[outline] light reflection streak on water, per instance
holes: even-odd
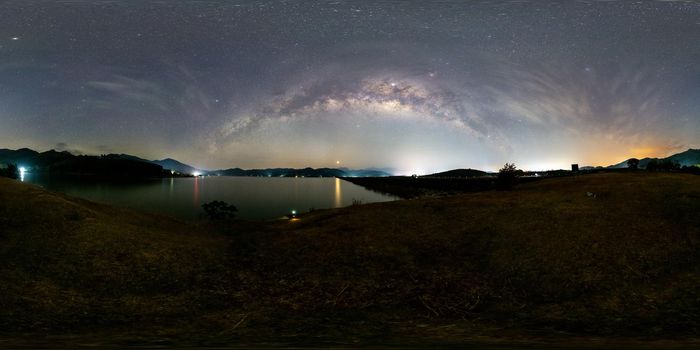
[[[341,181],[339,178],[335,178],[335,191],[334,204],[336,208],[342,207],[342,196],[341,185]]]
[[[193,199],[193,203],[196,208],[199,204],[199,178],[198,176],[194,178],[194,182]]]

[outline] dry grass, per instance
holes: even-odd
[[[336,343],[439,342],[528,339],[541,335],[562,339],[574,336],[669,338],[688,338],[696,335],[700,324],[700,273],[698,263],[700,231],[700,177],[688,174],[599,174],[546,180],[520,186],[511,192],[485,192],[444,197],[362,205],[310,213],[293,222],[238,223],[226,228],[227,236],[202,233],[208,228],[90,203],[0,179],[0,261],[0,326],[8,332],[85,333],[102,335],[117,343],[131,339],[165,339],[178,342],[215,344],[268,341],[303,344]]]
[[[258,254],[267,257],[259,267],[264,280],[282,280],[297,289],[284,300],[289,307],[307,310],[309,305],[320,308],[330,305],[335,309],[380,311],[383,316],[395,314],[400,319],[405,312],[432,319],[478,320],[500,326],[511,325],[589,334],[693,334],[700,322],[700,309],[697,248],[700,235],[700,178],[689,175],[667,174],[601,174],[557,179],[525,185],[512,192],[487,192],[449,197],[367,205],[312,215],[279,230],[286,232],[262,245]],[[340,298],[335,293],[344,290]]]
[[[197,232],[190,226],[166,217],[140,214],[45,191],[36,187],[14,183],[0,178],[0,221],[2,225],[0,236],[0,312],[0,328],[6,331],[38,332],[77,331],[99,327],[103,325],[113,327],[190,313],[196,298],[204,298],[201,285],[214,289],[220,280],[218,273],[225,269],[227,239],[218,235],[209,235]]]

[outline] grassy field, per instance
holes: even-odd
[[[389,194],[405,199],[409,199],[421,197],[455,195],[453,194],[469,193],[493,190],[498,188],[497,180],[496,176],[470,177],[455,177],[451,178],[447,177],[420,177],[398,176],[390,176],[388,177],[345,177],[344,180],[377,192]],[[519,178],[518,183],[528,183],[540,180],[543,178],[527,177]]]
[[[45,342],[75,344],[161,345],[285,344],[304,345],[402,344],[409,345],[474,343],[493,344],[549,343],[573,345],[676,345],[699,344],[700,320],[700,177],[686,174],[644,173],[616,173],[557,178],[519,185],[512,191],[494,191],[353,206],[344,209],[315,211],[292,221],[238,222],[230,224],[186,223],[162,216],[142,214],[81,200],[0,178],[0,340],[0,345]]]

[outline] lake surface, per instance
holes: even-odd
[[[354,200],[366,203],[389,201],[397,199],[396,197],[370,191],[364,188],[336,178],[275,178],[253,177],[225,177],[169,178],[126,183],[80,179],[62,179],[37,177],[26,173],[23,181],[36,184],[50,190],[60,192],[94,201],[145,211],[161,213],[184,219],[196,219],[203,213],[200,205],[215,200],[221,200],[236,206],[239,211],[236,217],[248,219],[270,219],[284,216],[295,210],[300,213],[315,209],[337,208],[352,205]]]

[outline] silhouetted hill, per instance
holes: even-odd
[[[480,170],[472,169],[455,169],[451,170],[432,174],[423,176],[421,177],[477,177],[489,175],[488,173]]]
[[[145,162],[149,162],[150,163],[151,161],[146,159],[131,155],[125,154],[109,154],[105,156],[103,157],[105,157],[113,159],[123,159],[137,161]]]
[[[48,150],[50,151],[43,152],[36,156],[35,158],[39,166],[44,167],[50,167],[55,164],[62,162],[68,162],[77,157],[66,151],[62,151]]]
[[[28,169],[33,172],[38,173],[63,176],[72,175],[108,177],[128,177],[132,178],[159,177],[163,175],[163,168],[159,165],[145,161],[141,161],[136,157],[125,155],[83,156],[77,156],[65,151],[50,150],[41,153],[24,148],[17,150],[0,150],[0,163],[11,163]]]
[[[700,149],[688,149],[688,150],[668,157],[663,160],[669,160],[677,162],[682,166],[690,166],[700,164]]]
[[[385,168],[377,167],[358,169],[350,169],[345,167],[336,168],[346,173],[350,177],[379,177],[392,176],[398,171],[393,168]]]
[[[640,159],[639,164],[639,168],[646,168],[649,163],[653,160],[656,160],[660,162],[667,161],[675,162],[682,166],[690,166],[700,164],[700,149],[687,149],[689,150],[679,153],[675,154],[665,158],[646,158]],[[608,168],[613,168],[618,169],[623,168],[627,168],[628,159],[616,164],[608,166]]]
[[[160,165],[165,169],[173,170],[180,173],[185,174],[204,173],[204,171],[200,169],[194,167],[171,158],[165,158],[167,159],[149,161],[152,163]]]
[[[38,170],[46,168],[52,164],[66,160],[76,156],[64,151],[62,152],[52,150],[40,153],[31,149],[23,148],[16,150],[10,150],[6,149],[0,150],[0,163],[13,164],[27,168],[32,168]]]
[[[392,176],[387,171],[378,168],[362,169],[334,168],[303,168],[299,169],[291,168],[246,169],[234,168],[210,171],[194,167],[171,158],[159,160],[149,160],[126,154],[111,154],[99,156],[76,156],[66,151],[58,151],[52,150],[41,153],[26,148],[16,150],[0,149],[0,163],[10,163],[29,168],[35,171],[47,171],[51,170],[55,173],[66,171],[86,171],[85,166],[96,166],[95,171],[101,172],[108,167],[110,161],[115,166],[126,166],[130,168],[139,168],[146,173],[152,173],[155,168],[138,165],[130,166],[128,162],[142,163],[156,165],[166,170],[173,170],[180,173],[190,175],[196,173],[212,175],[231,176],[285,177],[379,177]],[[76,157],[88,157],[80,160],[80,164],[67,164],[75,161]],[[100,158],[102,161],[92,163],[86,160],[91,158]],[[116,168],[112,173],[121,173]]]
[[[18,164],[26,160],[32,159],[40,153],[33,150],[26,148],[15,150],[4,149],[0,149],[0,163],[9,163],[21,165],[25,164]]]
[[[123,159],[144,162],[159,165],[164,169],[168,170],[172,170],[178,172],[182,174],[191,175],[195,173],[203,173],[207,172],[202,170],[194,167],[171,158],[168,158],[160,160],[150,160],[131,155],[125,154],[110,154],[105,156],[106,157],[114,159]]]
[[[371,168],[369,169],[360,169],[356,170],[348,169],[344,169],[343,171],[346,177],[381,177],[392,176],[393,171],[380,169]]]
[[[627,163],[629,159],[628,159],[614,165],[608,166],[608,168],[619,169],[623,169],[628,168],[628,164]],[[641,168],[646,168],[647,164],[654,159],[659,160],[659,158],[651,158],[647,157],[639,160],[639,164],[638,167]]]
[[[48,167],[47,171],[52,174],[69,175],[90,175],[104,177],[125,177],[132,178],[159,177],[163,176],[163,168],[159,165],[146,162],[98,156],[74,156],[71,158],[62,160],[52,164]]]

